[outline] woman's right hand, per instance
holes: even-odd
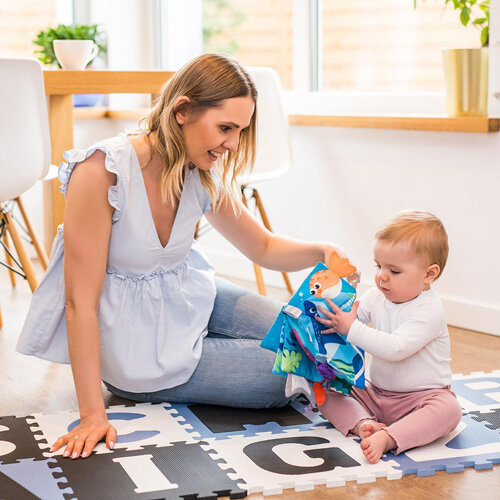
[[[66,446],[63,456],[74,459],[80,457],[85,458],[89,456],[98,442],[104,438],[109,449],[113,449],[116,442],[117,432],[115,428],[109,424],[106,414],[98,413],[100,414],[91,415],[81,418],[80,424],[76,426],[68,433],[58,438],[49,451],[54,452],[64,446]]]

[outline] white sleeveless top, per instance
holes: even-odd
[[[108,201],[115,210],[113,214],[106,273],[99,304],[98,319],[100,338],[102,379],[120,389],[131,392],[151,392],[177,386],[187,381],[195,370],[202,351],[202,340],[207,333],[207,327],[215,299],[214,271],[197,242],[193,240],[196,225],[202,215],[211,209],[211,198],[201,183],[198,169],[185,167],[183,188],[177,212],[168,243],[164,248],[161,244],[154,223],[143,178],[135,150],[124,133],[118,136],[98,142],[87,149],[73,149],[64,154],[67,163],[62,163],[59,169],[62,193],[66,193],[72,172],[76,165],[98,150],[105,152],[105,169],[117,175],[117,183],[109,188]],[[63,225],[59,225],[52,249],[48,268],[34,294],[17,346],[19,352],[62,363],[69,363],[65,311]]]

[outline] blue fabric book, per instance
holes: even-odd
[[[365,388],[365,357],[362,349],[346,341],[346,336],[336,333],[322,334],[321,330],[327,328],[315,319],[317,315],[324,317],[318,309],[318,305],[327,310],[331,310],[325,299],[326,296],[342,310],[349,311],[356,298],[356,289],[345,280],[340,277],[338,271],[329,268],[322,263],[318,263],[304,281],[288,303],[284,306],[260,346],[277,353],[272,372],[286,377],[290,373],[303,377],[312,383],[321,383],[324,388],[346,394],[350,393],[352,386]]]

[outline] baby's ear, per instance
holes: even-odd
[[[424,279],[425,283],[429,284],[436,280],[440,273],[440,269],[439,265],[435,264],[432,264],[432,265],[428,267],[426,275]]]
[[[335,252],[331,252],[329,260],[329,268],[335,272],[341,277],[345,277],[353,273],[358,269],[354,266],[349,262],[348,258],[341,257]]]

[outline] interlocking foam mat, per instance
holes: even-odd
[[[248,410],[198,405],[162,404],[142,404],[110,407],[107,415],[119,433],[114,451],[109,451],[102,442],[90,458],[73,460],[62,457],[62,450],[52,454],[48,452],[49,444],[78,424],[78,413],[36,414],[25,417],[8,416],[0,418],[0,499],[44,499],[209,499],[225,496],[241,499],[250,493],[277,494],[290,487],[300,491],[313,489],[319,483],[329,487],[345,485],[346,481],[373,482],[379,477],[395,480],[408,474],[433,475],[437,469],[451,473],[463,471],[464,467],[489,468],[500,461],[500,369],[493,372],[454,376],[453,387],[464,410],[462,422],[452,433],[426,446],[410,450],[398,456],[389,453],[377,464],[369,464],[363,455],[356,438],[344,437],[322,418],[318,412],[308,409],[306,401],[296,401],[290,408],[267,410]]]

